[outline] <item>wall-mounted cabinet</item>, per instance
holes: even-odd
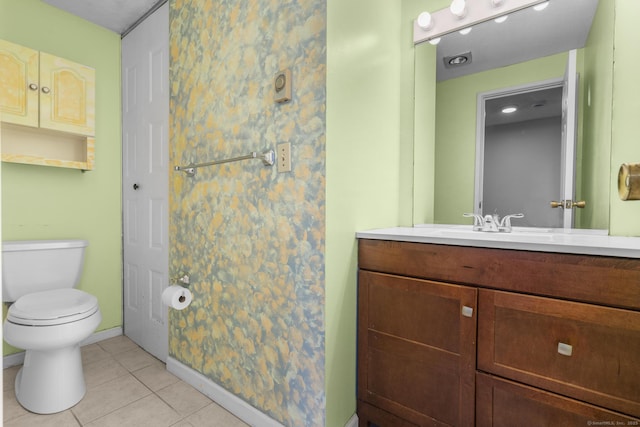
[[[95,112],[95,69],[43,52],[0,40],[0,112],[2,124],[2,161],[65,167],[87,170],[93,169],[94,160]]]

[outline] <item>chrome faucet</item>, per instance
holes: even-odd
[[[505,232],[507,233],[512,231],[511,218],[524,218],[524,213],[506,215],[501,221],[497,214],[481,216],[481,215],[473,213],[464,213],[464,217],[474,217],[473,231],[494,232]]]

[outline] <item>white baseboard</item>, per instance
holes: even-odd
[[[91,344],[114,337],[122,335],[123,333],[122,327],[117,327],[111,329],[100,331],[93,334],[89,337],[83,341],[82,341],[80,345],[83,346]],[[3,369],[10,367],[19,365],[23,364],[25,352],[23,350],[22,352],[11,354],[3,357]]]
[[[284,427],[280,423],[263,413],[246,402],[223,388],[205,376],[185,365],[175,359],[168,357],[166,365],[167,370],[194,387],[241,420],[250,425],[256,427]]]
[[[101,341],[111,338],[123,335],[123,331],[122,327],[117,327],[109,329],[100,331],[93,334],[89,337],[83,341],[82,341],[80,345],[83,346],[89,345]]]
[[[358,423],[359,419],[358,420],[357,414],[354,414],[345,425],[345,427],[358,427]]]

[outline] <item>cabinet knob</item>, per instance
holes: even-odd
[[[34,83],[32,83],[28,85],[29,89],[33,91],[39,90],[38,89],[38,85]]]
[[[41,91],[45,94],[46,94],[50,93],[50,89],[47,87],[42,87]]]
[[[572,346],[568,344],[560,342],[558,344],[558,348],[557,350],[559,354],[566,356],[571,356],[572,354]]]
[[[469,317],[470,319],[473,315],[473,308],[468,306],[463,306],[462,309],[462,315],[465,317]]]

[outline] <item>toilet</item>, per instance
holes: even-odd
[[[83,397],[86,391],[79,344],[91,335],[101,322],[101,314],[96,297],[75,288],[81,276],[85,252],[88,242],[83,240],[41,240],[37,241],[6,241],[2,243],[2,301],[11,303],[3,326],[4,340],[11,345],[25,350],[24,364],[16,376],[15,390],[17,401],[26,409],[37,414],[49,414],[63,411],[77,404]]]

